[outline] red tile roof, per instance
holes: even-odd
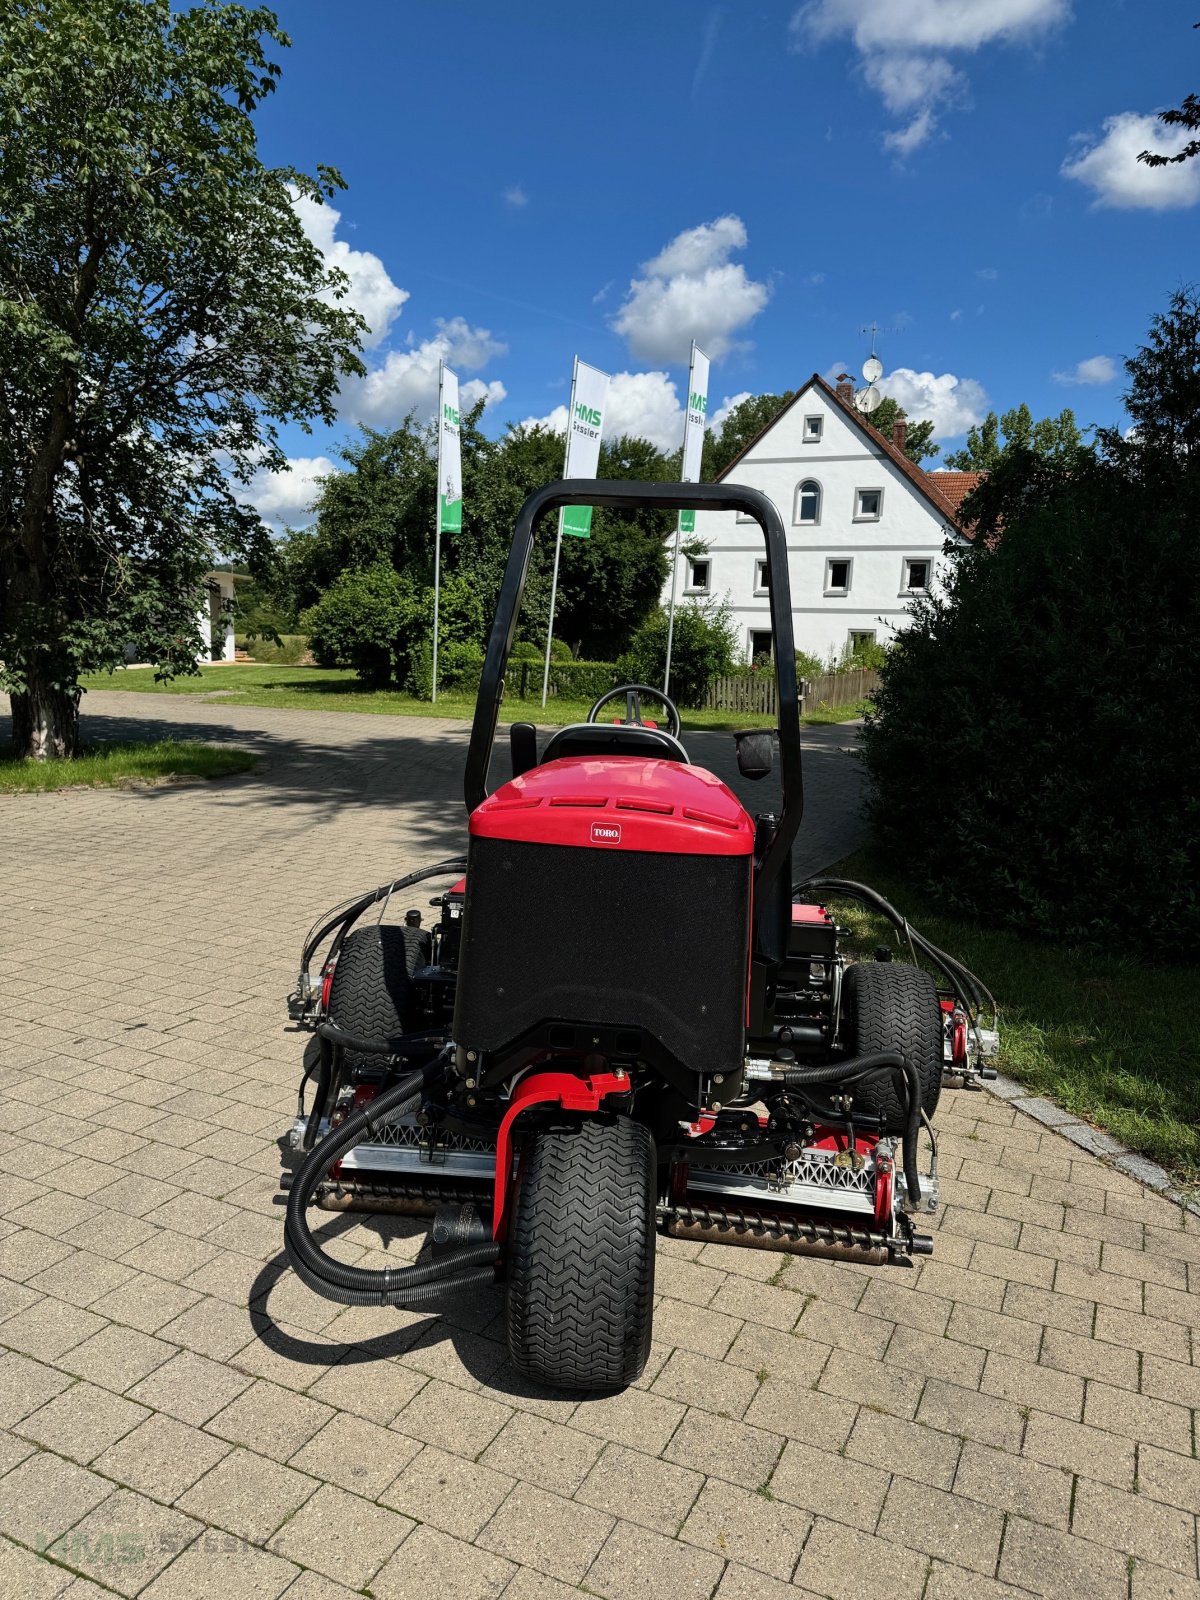
[[[949,501],[956,512],[966,497],[975,490],[988,475],[986,471],[930,471],[926,475],[934,484],[942,496]]]

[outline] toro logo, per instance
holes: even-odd
[[[612,823],[592,822],[590,833],[591,842],[595,844],[618,844],[621,839],[621,825]]]

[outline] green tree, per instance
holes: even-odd
[[[1152,325],[1148,342],[1127,364],[1132,435],[1102,430],[1095,448],[1049,457],[1026,445],[1010,445],[971,502],[978,512],[978,536],[950,570],[946,594],[918,603],[914,622],[890,648],[864,738],[876,834],[947,903],[980,918],[1061,940],[1126,947],[1133,926],[1139,951],[1180,960],[1200,939],[1200,690],[1193,657],[1200,621],[1200,424],[1200,299],[1181,290]]]
[[[258,561],[267,540],[253,511],[238,504],[233,489],[257,468],[283,465],[276,427],[282,421],[332,420],[339,380],[357,371],[362,319],[336,303],[346,288],[305,235],[290,199],[297,192],[319,202],[342,185],[336,172],[267,168],[258,157],[252,114],[279,76],[266,50],[289,43],[271,10],[220,3],[174,12],[167,0],[6,0],[0,40],[0,406],[0,684],[11,693],[15,748],[30,756],[71,755],[78,749],[79,675],[120,663],[130,642],[165,675],[195,670],[198,580],[218,557]]]
[[[672,638],[671,694],[677,703],[687,707],[699,707],[710,678],[731,672],[737,659],[737,639],[728,604],[688,598],[676,608]],[[663,682],[669,621],[666,610],[658,606],[634,634],[629,651],[619,660],[618,669],[625,680],[659,686]]]
[[[904,450],[905,455],[916,465],[939,454],[941,448],[933,441],[934,425],[931,419],[918,422],[908,421],[906,414],[893,397],[885,396],[875,411],[867,419],[874,428],[888,440],[892,441],[894,424],[901,419],[907,421]]]
[[[945,463],[948,468],[959,471],[995,471],[1009,450],[1031,453],[1044,460],[1069,461],[1082,444],[1082,436],[1073,411],[1066,407],[1057,417],[1047,417],[1035,422],[1028,406],[1023,403],[999,416],[991,410],[982,424],[969,429],[965,448],[946,456]]]

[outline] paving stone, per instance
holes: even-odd
[[[0,1593],[10,1596],[20,1596],[22,1600],[55,1600],[72,1581],[70,1573],[48,1562],[34,1553],[4,1539],[0,1539]]]
[[[754,1374],[734,1364],[716,1361],[689,1351],[675,1350],[652,1385],[652,1391],[730,1418],[741,1418],[760,1387]]]
[[[653,1453],[661,1452],[671,1438],[686,1412],[683,1404],[669,1398],[633,1389],[618,1394],[584,1399],[571,1415],[570,1426],[611,1441]]]
[[[669,1536],[675,1536],[687,1517],[705,1481],[701,1473],[610,1442],[576,1493],[575,1499],[596,1509],[637,1522]]]
[[[41,1359],[54,1360],[105,1326],[103,1318],[66,1302],[49,1297],[45,1297],[8,1318],[0,1326],[3,1344],[11,1350],[22,1352]]]
[[[200,1523],[131,1491],[119,1488],[54,1542],[49,1553],[98,1583],[127,1597],[138,1594],[204,1531]]]
[[[899,1545],[860,1531],[851,1530],[838,1523],[819,1519],[810,1534],[793,1579],[800,1587],[836,1600],[862,1600],[862,1596],[884,1592],[895,1600],[920,1600],[928,1572],[928,1557],[909,1548],[907,1539]]]
[[[1190,1576],[1196,1576],[1196,1522],[1194,1513],[1164,1505],[1146,1495],[1125,1495],[1108,1486],[1081,1479],[1078,1488],[1071,1523],[1073,1533],[1130,1554],[1140,1556]]]
[[[587,1589],[613,1600],[709,1600],[723,1569],[723,1557],[684,1545],[630,1522],[618,1522],[587,1575]]]
[[[1136,1464],[1136,1446],[1127,1438],[1089,1426],[1036,1412],[1031,1414],[1021,1447],[1022,1454],[1029,1459],[1111,1484],[1122,1490],[1132,1491]]]
[[[231,1450],[230,1445],[160,1413],[153,1414],[99,1456],[94,1463],[96,1470],[124,1485],[156,1499],[171,1503]]]
[[[430,1380],[395,1419],[394,1426],[408,1436],[474,1459],[483,1451],[513,1414],[511,1408],[481,1394],[460,1390],[436,1380]]]
[[[582,1432],[527,1413],[518,1412],[511,1417],[478,1460],[514,1479],[536,1483],[555,1493],[570,1496],[580,1485],[604,1448],[599,1440]]]
[[[993,1353],[989,1353],[980,1386],[981,1392],[1012,1401],[1018,1405],[1060,1416],[1072,1421],[1082,1420],[1085,1381],[1074,1373],[1058,1371],[1016,1358]]]
[[[679,1464],[755,1490],[768,1481],[780,1455],[784,1441],[779,1435],[749,1425],[715,1417],[699,1411],[691,1411],[684,1418],[664,1452],[665,1458]]]
[[[148,1409],[85,1382],[79,1382],[16,1425],[16,1432],[49,1450],[86,1464],[150,1416]]]
[[[196,1292],[145,1273],[141,1273],[128,1283],[93,1302],[93,1310],[115,1322],[152,1334],[201,1298]]]
[[[1008,1520],[998,1571],[998,1578],[1054,1600],[1076,1600],[1085,1595],[1091,1600],[1126,1600],[1128,1585],[1125,1557],[1109,1548],[1013,1517]]]
[[[39,1452],[29,1457],[0,1480],[0,1532],[30,1547],[43,1549],[110,1496],[112,1485],[86,1469],[46,1452]]]
[[[697,1307],[673,1300],[664,1300],[655,1310],[655,1336],[666,1345],[689,1350],[719,1359],[725,1355],[740,1331],[741,1323],[739,1319],[709,1307]]]
[[[207,1523],[211,1523],[254,1543],[262,1543],[316,1491],[317,1480],[246,1450],[238,1449],[231,1451],[175,1501],[177,1508]]]
[[[1163,1503],[1194,1511],[1200,1504],[1200,1458],[1190,1458],[1172,1451],[1161,1450],[1152,1445],[1144,1444],[1138,1447],[1137,1482],[1141,1493]]]
[[[448,1576],[456,1600],[494,1600],[504,1591],[515,1570],[513,1563],[488,1553],[434,1528],[422,1526],[416,1529],[372,1581],[371,1592],[382,1600],[428,1600],[435,1595],[448,1592]]]
[[[766,1576],[755,1569],[739,1566],[731,1563],[727,1568],[712,1600],[801,1600],[808,1591],[800,1591],[794,1586]]]
[[[823,1371],[818,1388],[823,1392],[840,1396],[857,1404],[874,1405],[891,1414],[910,1418],[915,1416],[925,1382],[924,1376],[895,1365],[871,1360],[840,1350],[835,1350]]]
[[[121,1393],[163,1365],[178,1353],[174,1346],[129,1328],[110,1324],[58,1359],[62,1368],[103,1387]]]
[[[289,1465],[316,1478],[336,1483],[351,1492],[371,1498],[379,1498],[382,1491],[393,1482],[423,1449],[416,1441],[353,1415],[336,1414],[289,1459]]]
[[[552,1577],[578,1585],[613,1527],[613,1518],[577,1502],[567,1501],[532,1485],[518,1484],[475,1540],[477,1544],[510,1560],[533,1566]]]
[[[962,1447],[961,1438],[924,1425],[917,1425],[863,1408],[859,1414],[844,1450],[846,1457],[891,1472],[896,1472],[939,1488],[948,1489],[952,1484]]]
[[[817,1391],[810,1382],[798,1381],[786,1375],[778,1378],[769,1377],[760,1384],[758,1393],[746,1413],[745,1420],[755,1426],[804,1441],[819,1439],[824,1447],[838,1450],[848,1439],[859,1409],[855,1401]]]
[[[322,1486],[283,1527],[270,1543],[273,1553],[312,1568],[351,1588],[363,1588],[413,1530],[412,1520],[331,1485]]]
[[[1089,1424],[1137,1441],[1161,1445],[1187,1455],[1192,1454],[1192,1430],[1191,1413],[1187,1408],[1142,1395],[1136,1395],[1103,1383],[1088,1382],[1083,1421]]]
[[[1042,1365],[1136,1391],[1139,1385],[1139,1362],[1137,1352],[1099,1339],[1084,1338],[1056,1328],[1046,1328],[1039,1359]]]
[[[1136,1561],[1131,1581],[1131,1600],[1200,1600],[1200,1579],[1195,1579],[1147,1562]]]
[[[1066,1529],[1069,1525],[1072,1496],[1072,1474],[1063,1468],[1046,1466],[1031,1460],[1016,1458],[1010,1453],[968,1441],[964,1445],[953,1487],[955,1493],[1047,1525]]]
[[[407,1368],[394,1360],[370,1362],[348,1359],[339,1361],[313,1383],[308,1391],[312,1397],[332,1406],[352,1412],[379,1425],[390,1424],[402,1409],[419,1394],[428,1381],[423,1374]]]
[[[515,1478],[491,1468],[428,1446],[422,1449],[381,1496],[381,1502],[417,1520],[464,1539],[473,1539],[497,1510],[514,1486]]]
[[[263,1381],[254,1383],[207,1423],[207,1428],[218,1436],[254,1449],[279,1461],[288,1461],[333,1415],[329,1407],[317,1401]]]
[[[251,1385],[252,1380],[190,1352],[181,1352],[130,1389],[127,1397],[157,1410],[165,1412],[183,1422],[198,1426],[208,1421]]]
[[[983,1350],[950,1338],[936,1336],[917,1330],[897,1326],[883,1357],[886,1364],[896,1366],[914,1375],[938,1376],[966,1388],[977,1388],[984,1368],[985,1354]]]
[[[1004,1518],[999,1510],[976,1503],[959,1492],[951,1494],[898,1477],[893,1480],[877,1529],[881,1536],[955,1564],[990,1576],[994,1572],[1000,1549]]]
[[[889,1487],[890,1471],[804,1444],[790,1439],[770,1480],[769,1491],[778,1499],[870,1532],[875,1529]],[[909,1428],[910,1433],[923,1431]]]
[[[194,1600],[206,1596],[220,1596],[222,1600],[275,1600],[286,1591],[300,1600],[300,1595],[290,1587],[298,1576],[296,1565],[223,1535],[203,1534],[169,1566],[143,1593],[142,1600]]]
[[[21,1353],[0,1350],[0,1426],[11,1427],[26,1416],[40,1409],[44,1404],[67,1388],[71,1380],[60,1372]]]
[[[939,1430],[1009,1450],[1019,1449],[1024,1427],[1024,1419],[1020,1407],[1009,1400],[982,1394],[938,1379],[930,1379],[925,1387],[917,1414],[917,1420]]]

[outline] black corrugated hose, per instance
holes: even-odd
[[[903,1082],[906,1119],[902,1145],[904,1177],[910,1203],[917,1204],[921,1198],[917,1159],[917,1147],[921,1109],[921,1086],[916,1066],[895,1050],[874,1053],[829,1065],[809,1067],[790,1067],[773,1073],[771,1081],[783,1087],[800,1091],[831,1084],[846,1084],[886,1070],[900,1076]]]
[[[494,1281],[493,1263],[500,1257],[500,1245],[495,1242],[474,1245],[422,1265],[374,1270],[347,1266],[322,1251],[309,1229],[305,1213],[314,1192],[332,1164],[363,1138],[405,1115],[419,1104],[426,1086],[445,1063],[452,1047],[448,1045],[433,1063],[408,1075],[347,1119],[316,1146],[297,1171],[289,1194],[285,1225],[285,1248],[294,1271],[307,1286],[325,1298],[351,1305],[393,1305],[398,1307],[420,1305],[459,1290]]]

